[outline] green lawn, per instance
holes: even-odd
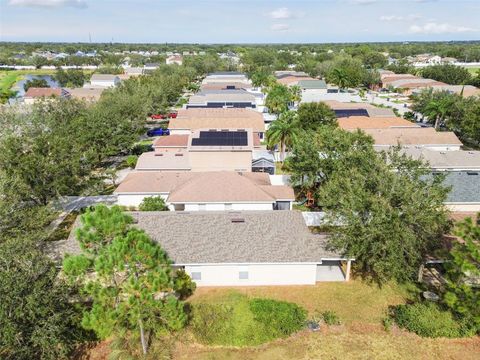
[[[470,67],[466,69],[473,75],[476,75],[477,73],[480,69],[480,67]]]

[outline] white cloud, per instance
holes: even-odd
[[[422,18],[422,16],[417,14],[410,14],[405,16],[397,15],[384,15],[380,17],[380,20],[385,21],[413,21]]]
[[[274,10],[271,12],[269,14],[272,19],[289,19],[293,17],[293,13],[287,8],[286,7],[282,7]]]
[[[457,26],[446,23],[441,24],[433,22],[430,22],[423,25],[411,25],[409,28],[409,32],[413,34],[439,34],[454,33],[475,32],[480,30],[462,26]]]
[[[35,7],[51,8],[60,7],[65,7],[86,8],[87,6],[85,0],[9,0],[8,4],[12,6]]]
[[[360,5],[368,5],[373,4],[378,2],[378,0],[350,0],[350,3]]]
[[[291,19],[300,18],[304,17],[305,13],[301,11],[292,11],[286,7],[282,7],[274,10],[268,13],[267,16],[273,19]]]
[[[291,27],[287,24],[274,24],[271,26],[271,30],[274,31],[288,31],[290,28]]]

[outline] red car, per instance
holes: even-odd
[[[152,114],[150,117],[151,119],[156,120],[172,118],[176,118],[177,117],[177,113],[175,112],[171,112],[167,114]]]

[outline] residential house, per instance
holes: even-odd
[[[252,129],[206,129],[192,130],[188,136],[184,134],[162,137],[156,140],[153,146],[155,150],[151,152],[143,153],[137,161],[136,170],[181,171],[203,172],[212,171],[227,171],[252,172],[253,151],[260,146],[258,136],[253,135]]]
[[[86,87],[94,87],[107,88],[114,87],[120,84],[120,79],[117,75],[107,74],[93,74],[90,80],[90,84],[85,86]]]
[[[301,213],[296,211],[209,211],[203,212],[130,212],[135,222],[135,226],[143,230],[166,251],[175,269],[183,269],[198,286],[232,286],[309,285],[324,281],[349,281],[352,258],[331,250],[327,246],[328,239],[327,235],[312,233],[305,224]],[[67,240],[56,242],[49,250],[50,256],[61,259],[66,253],[74,255],[81,252],[80,246],[76,239],[74,229]],[[78,219],[74,226],[79,225]]]
[[[393,110],[389,108],[379,108],[367,103],[340,102],[335,100],[324,100],[323,102],[332,108],[338,118],[354,116],[379,117],[395,117]]]
[[[60,88],[44,88],[30,87],[26,92],[23,99],[25,104],[30,105],[36,102],[36,101],[48,98],[67,98],[71,95],[68,92]]]
[[[374,146],[378,149],[387,149],[393,146],[400,145],[405,148],[427,148],[438,151],[445,151],[460,150],[462,143],[453,132],[441,131],[437,131],[433,128],[429,128],[403,127],[397,128],[391,127],[393,128],[370,129],[364,129],[364,132],[369,135],[374,139]]]
[[[104,90],[104,88],[89,88],[83,87],[85,88],[67,88],[63,89],[70,95],[70,97],[81,100],[84,100],[88,102],[95,102],[99,100]]]
[[[398,117],[378,117],[356,116],[349,117],[344,117],[337,120],[339,127],[345,130],[362,129],[373,129],[396,128],[419,128],[419,126],[405,119]]]
[[[317,102],[321,101],[323,95],[327,94],[327,85],[324,80],[300,80],[297,85],[301,90],[301,102],[305,103],[312,102]]]
[[[183,63],[183,56],[179,55],[171,55],[166,58],[165,63],[168,65],[174,65],[172,64],[178,65],[182,65]]]
[[[169,128],[172,134],[189,134],[191,130],[204,129],[240,128],[251,129],[262,140],[264,136],[265,128],[263,117],[261,113],[250,109],[234,108],[189,108],[179,110],[175,119],[170,119]]]
[[[188,104],[186,106],[187,109],[194,108],[250,108],[255,109],[257,106],[257,101],[255,95],[243,90],[223,90],[219,92],[200,92],[190,97]]]
[[[404,148],[401,153],[413,158],[427,163],[432,172],[432,176],[443,174],[445,177],[444,184],[451,188],[446,200],[445,205],[450,211],[457,212],[476,212],[480,211],[480,151],[465,151],[461,150],[455,151],[434,151],[427,148]]]
[[[249,82],[248,78],[244,73],[238,72],[229,71],[225,72],[217,72],[208,74],[204,79],[203,78],[202,84],[206,84],[212,82]]]
[[[145,63],[143,69],[143,73],[146,74],[150,73],[154,71],[160,67],[160,64],[158,63]]]
[[[118,204],[128,206],[139,206],[145,197],[160,196],[164,199],[171,211],[211,211],[232,210],[236,211],[255,210],[291,210],[292,203],[295,199],[293,189],[286,185],[271,185],[269,174],[256,172],[234,172],[230,171],[212,172],[168,172],[136,171],[128,174],[115,191],[118,198]]]

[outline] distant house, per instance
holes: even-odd
[[[445,151],[460,150],[462,143],[453,132],[438,132],[432,128],[424,128],[407,127],[403,128],[364,129],[364,132],[369,135],[374,139],[374,146],[378,149],[387,149],[393,146],[400,145],[405,148],[427,148],[438,151]]]
[[[282,185],[271,185],[269,174],[248,172],[242,173],[225,171],[221,172],[146,172],[136,171],[129,174],[114,192],[118,197],[118,204],[128,206],[138,206],[146,196],[161,196],[172,211],[214,211],[231,210],[235,211],[258,210],[291,210],[295,196],[291,187]]]
[[[188,134],[193,130],[209,128],[212,129],[233,128],[242,129],[252,129],[254,133],[258,135],[261,140],[264,137],[265,127],[262,114],[256,111],[250,109],[232,108],[193,108],[183,109],[179,110],[176,118],[170,120],[169,127],[172,134]]]
[[[206,76],[202,82],[202,84],[206,84],[212,82],[249,82],[248,78],[244,73],[231,71],[228,71],[224,72],[219,72],[211,73]]]
[[[34,103],[39,100],[49,98],[59,98],[57,97],[67,98],[71,95],[66,91],[60,88],[44,88],[30,87],[27,91],[24,96],[24,104],[30,105]]]
[[[116,75],[108,74],[93,74],[90,81],[90,87],[93,87],[108,88],[117,86],[120,82],[120,78]]]
[[[373,118],[376,117],[395,117],[393,110],[389,108],[382,108],[376,107],[370,104],[364,103],[354,103],[348,102],[346,103],[333,100],[324,100],[323,102],[333,109],[337,118],[351,117],[352,116],[356,117],[360,116]]]
[[[88,102],[95,102],[99,100],[104,90],[104,88],[89,88],[85,87],[83,88],[65,88],[64,90],[73,98],[87,101]]]
[[[354,116],[349,117],[342,117],[337,120],[339,127],[345,130],[358,129],[372,129],[395,128],[419,128],[419,126],[405,119],[398,117],[378,117]]]
[[[175,64],[178,65],[182,65],[183,63],[183,56],[179,55],[171,55],[166,58],[165,62],[167,65],[171,65]]]
[[[312,102],[317,102],[321,100],[323,95],[327,94],[327,84],[322,80],[300,80],[297,85],[301,90],[301,102],[305,103]]]
[[[143,74],[144,74],[144,68],[140,67],[128,67],[124,68],[124,73],[130,77],[135,76],[139,76]]]
[[[256,96],[246,91],[234,89],[236,90],[224,90],[216,92],[200,92],[190,97],[188,104],[186,106],[187,109],[194,108],[257,108],[257,103]]]
[[[154,72],[154,71],[160,67],[160,63],[146,63],[143,68],[143,72],[146,74]]]

